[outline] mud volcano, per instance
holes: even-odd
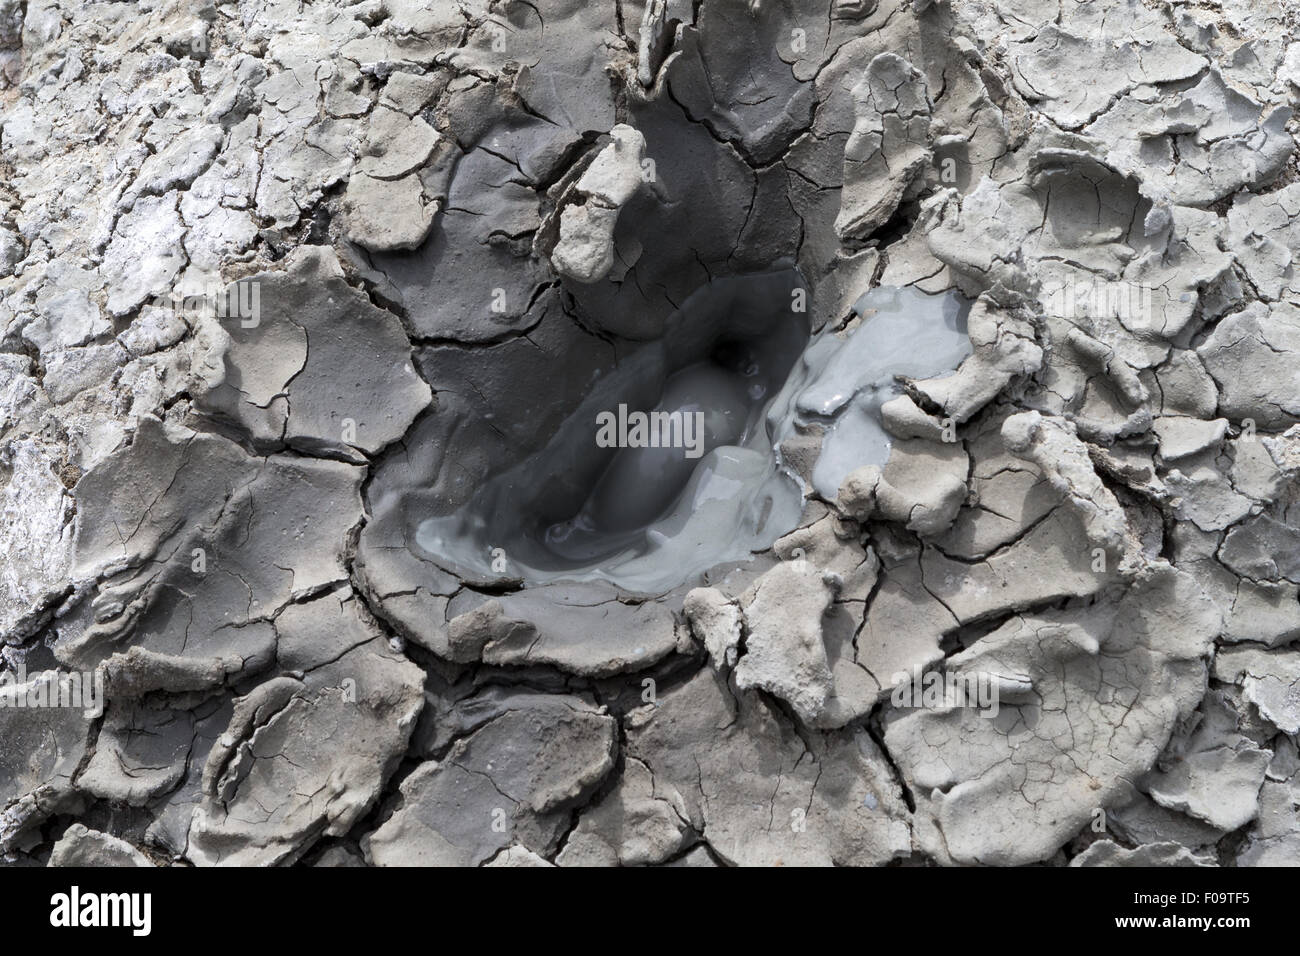
[[[779,395],[809,338],[807,314],[793,308],[804,292],[793,270],[716,280],[697,291],[668,322],[662,339],[637,346],[622,362],[593,370],[590,389],[540,450],[488,480],[462,508],[419,524],[416,545],[469,581],[607,580],[637,592],[667,589],[719,562],[743,559],[794,527],[802,507],[798,484],[778,466],[773,450],[784,411]],[[519,392],[520,405],[508,414],[527,417],[530,396]]]

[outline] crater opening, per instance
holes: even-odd
[[[417,545],[471,583],[605,579],[634,592],[663,591],[720,562],[745,559],[794,527],[802,508],[800,485],[775,461],[776,430],[792,405],[786,384],[811,336],[807,314],[800,306],[807,296],[797,271],[785,269],[768,273],[715,279],[695,292],[668,321],[660,339],[641,345],[610,371],[596,376],[585,396],[542,449],[490,479],[456,513],[422,520],[416,535]]]
[[[873,288],[854,303],[855,319],[844,332],[811,333],[802,278],[794,269],[715,279],[692,294],[668,321],[662,338],[637,346],[610,369],[597,369],[581,400],[540,449],[489,478],[452,514],[425,516],[416,527],[416,547],[469,583],[485,586],[603,580],[634,593],[665,592],[718,564],[746,560],[798,525],[805,490],[780,455],[780,444],[800,431],[821,434],[821,451],[811,476],[812,492],[831,500],[847,473],[862,465],[887,461],[891,442],[879,417],[882,403],[901,393],[900,377],[928,377],[954,369],[971,350],[966,321],[970,303],[955,292],[931,295],[912,288]]]

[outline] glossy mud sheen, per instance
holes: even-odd
[[[886,463],[892,442],[881,423],[880,406],[903,392],[897,378],[925,379],[955,369],[973,350],[966,330],[970,302],[955,291],[931,295],[911,287],[877,287],[859,298],[853,308],[862,321],[847,334],[825,334],[812,343],[801,358],[799,373],[805,381],[795,402],[795,415],[802,424],[822,423],[827,429],[813,477],[814,490],[823,497],[832,501],[845,477],[858,466]]]

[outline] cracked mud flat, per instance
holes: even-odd
[[[1292,105],[1300,91],[1296,8],[1271,0],[820,0],[149,2],[0,1],[0,854],[8,865],[1159,865],[1300,865],[1300,192]],[[863,295],[953,295],[969,303],[963,351],[937,373],[871,367],[862,427],[886,439],[833,454],[848,476],[824,481],[836,428],[809,415],[712,460],[794,489],[787,524],[733,509],[690,541],[714,549],[701,570],[660,543],[704,505],[678,496],[670,532],[638,540],[648,573],[631,581],[607,573],[608,549],[537,581],[486,538],[471,568],[429,550],[422,522],[459,515],[501,474],[531,474],[535,496],[499,529],[571,516],[605,466],[565,425],[599,384],[655,354],[638,387],[651,407],[671,372],[707,357],[709,319],[683,325],[679,311],[700,290],[782,273],[798,277],[766,297],[815,341],[849,342],[873,321]],[[990,691],[996,710],[901,693],[921,674]],[[101,707],[39,706],[82,677],[102,681]],[[850,379],[881,351],[833,344]],[[636,511],[637,463],[608,501]]]

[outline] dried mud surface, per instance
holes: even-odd
[[[0,854],[8,864],[611,865],[1300,865],[1300,193],[1292,106],[1300,89],[1296,9],[1275,0],[493,0],[0,1],[0,672]],[[813,332],[853,325],[856,299],[878,284],[965,295],[973,351],[952,374],[907,382],[880,413],[893,442],[888,462],[857,468],[831,498],[809,487],[821,436],[806,428],[779,451],[806,491],[799,527],[747,561],[713,568],[663,593],[629,593],[606,582],[463,581],[414,542],[420,520],[459,508],[484,481],[544,447],[593,381],[662,332],[686,297],[713,279],[797,267]],[[993,681],[1000,708],[898,704],[899,683],[925,672]],[[103,712],[12,706],[49,669],[103,678]]]

